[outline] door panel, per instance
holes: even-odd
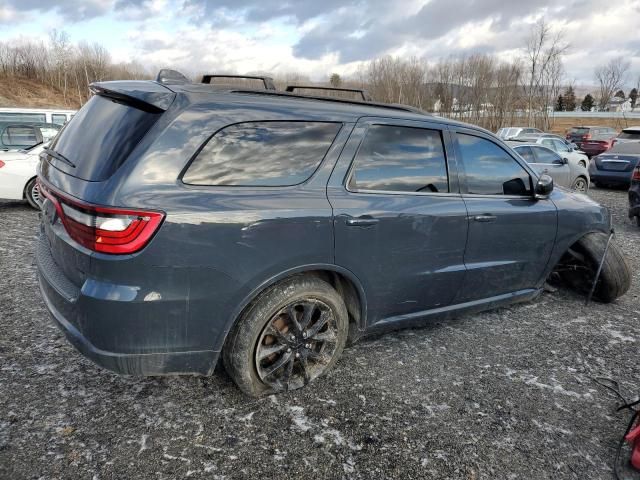
[[[344,150],[328,184],[328,197],[334,211],[335,263],[348,269],[358,277],[364,287],[368,304],[368,325],[381,320],[450,305],[464,278],[464,252],[468,227],[464,202],[458,190],[455,160],[447,156],[449,175],[449,192],[445,192],[440,180],[433,172],[432,166],[423,170],[420,179],[426,175],[436,178],[424,181],[429,189],[415,185],[408,187],[412,182],[410,171],[420,171],[420,146],[410,145],[395,150],[388,145],[402,144],[402,128],[424,128],[432,133],[435,129],[448,145],[449,137],[446,128],[435,122],[415,122],[366,119],[358,125]],[[371,149],[365,136],[380,125],[395,128],[384,147]],[[408,167],[406,176],[391,171],[398,165]],[[386,162],[386,170],[376,173],[374,169],[377,161]],[[431,165],[437,156],[432,152],[425,156],[427,164]],[[391,191],[397,189],[411,188],[415,191]],[[373,160],[365,165],[365,157]],[[348,172],[353,159],[354,168]]]
[[[460,184],[469,219],[468,239],[464,257],[466,272],[463,285],[453,303],[458,303],[486,298],[525,289],[537,288],[553,248],[557,227],[557,214],[555,205],[549,200],[537,200],[532,196],[533,177],[525,162],[516,159],[490,137],[476,132],[457,128],[456,139],[456,155],[461,172]],[[532,185],[526,194],[513,196],[505,186],[502,194],[480,194],[476,192],[500,191],[500,185],[524,182]],[[485,178],[486,185],[478,183],[478,171],[492,171],[492,175]]]

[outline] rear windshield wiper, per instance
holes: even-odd
[[[49,155],[56,159],[61,161],[73,168],[76,168],[76,165],[64,156],[61,154],[47,147],[42,150],[45,152]]]

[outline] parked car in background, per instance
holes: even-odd
[[[631,220],[635,219],[636,223],[640,228],[640,161],[634,169],[631,179],[631,183],[630,188],[628,193],[629,205],[629,216]]]
[[[44,123],[28,123],[0,122],[0,151],[15,151],[28,148],[41,143],[50,141],[54,137],[55,137],[61,128],[61,125]]]
[[[569,161],[567,154],[563,156],[551,149],[538,143],[525,143],[513,141],[506,142],[539,174],[546,174],[552,177],[555,184],[584,193],[588,191],[590,182],[587,167],[580,162]]]
[[[497,133],[498,137],[504,140],[507,140],[520,135],[526,134],[543,133],[542,131],[536,128],[528,127],[504,127],[499,129]]]
[[[615,146],[606,152],[591,158],[589,165],[589,172],[591,180],[596,186],[619,186],[628,187],[631,181],[631,176],[640,159],[640,143],[622,143]]]
[[[603,152],[611,148],[613,141],[617,134],[616,130],[610,127],[587,126],[572,127],[567,133],[565,139],[574,143],[590,157]]]
[[[0,122],[33,123],[47,123],[63,125],[72,118],[76,112],[75,110],[53,109],[21,108],[0,108]]]
[[[628,127],[623,129],[614,140],[614,145],[625,143],[634,142],[640,143],[640,126],[636,126],[634,127]]]
[[[570,163],[580,164],[585,168],[587,167],[589,159],[585,153],[578,149],[576,145],[570,142],[558,135],[546,133],[540,134],[531,134],[518,136],[511,139],[513,141],[529,143],[534,143],[542,145],[553,150],[561,156],[568,159]]]
[[[40,154],[47,145],[44,142],[24,150],[7,152],[0,152],[0,199],[19,200],[26,200],[30,206],[36,209],[40,209],[40,198],[39,189],[36,179],[36,173]]]
[[[552,177],[541,175],[496,136],[479,127],[428,115],[404,106],[205,84],[177,83],[144,81],[106,82],[92,85],[94,95],[42,154],[38,174],[44,201],[36,253],[40,291],[51,316],[74,346],[101,366],[125,374],[212,374],[220,356],[229,375],[243,391],[256,396],[303,387],[335,365],[348,338],[353,342],[365,334],[536,298],[555,267],[579,289],[587,291],[611,229],[609,211],[586,196],[553,187]],[[594,297],[610,303],[629,289],[629,267],[616,244],[612,242]]]

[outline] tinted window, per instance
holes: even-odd
[[[636,130],[629,130],[627,131],[623,130],[618,136],[618,138],[625,139],[629,139],[640,140],[640,131]]]
[[[6,146],[26,146],[33,145],[38,142],[38,141],[34,127],[9,126],[4,131],[2,135],[2,143]]]
[[[370,127],[355,157],[353,171],[349,184],[350,189],[413,192],[449,192],[448,181],[443,142],[439,131],[419,128],[375,125]]]
[[[589,133],[589,128],[575,127],[570,129],[569,133],[574,134],[580,134],[580,135]]]
[[[67,119],[65,114],[52,114],[52,123],[56,124],[63,125],[66,123]]]
[[[557,152],[570,152],[571,150],[567,144],[563,141],[555,139],[553,139],[553,149]]]
[[[93,181],[101,181],[111,176],[128,157],[140,140],[159,117],[159,114],[147,112],[96,94],[82,108],[53,141],[50,148],[67,158],[76,165],[75,169],[60,161],[50,158],[57,168],[82,179]]]
[[[42,123],[46,123],[46,115],[42,114],[32,113],[2,112],[0,115],[0,122],[19,122]]]
[[[523,147],[519,147],[515,148],[515,151],[528,163],[535,163],[535,157],[531,149],[531,147],[527,146],[521,146]]]
[[[468,192],[472,194],[499,195],[530,195],[532,192],[530,176],[507,152],[491,141],[470,135],[458,134],[458,141],[464,167]]]
[[[248,122],[226,127],[214,135],[197,156],[183,177],[183,181],[188,184],[230,186],[285,186],[299,184],[308,179],[318,167],[332,143],[341,126],[335,123],[275,121],[271,122]]]
[[[551,164],[554,163],[561,163],[561,157],[555,152],[547,148],[539,147],[531,147],[534,149],[537,159],[537,163]]]

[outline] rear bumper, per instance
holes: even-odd
[[[632,172],[605,171],[597,169],[593,164],[593,160],[589,168],[589,172],[591,183],[595,182],[615,184],[624,185],[630,185]]]
[[[170,344],[166,344],[158,351],[130,352],[121,352],[99,348],[96,344],[101,341],[105,342],[104,338],[93,339],[88,336],[86,332],[96,332],[95,328],[85,328],[93,322],[104,322],[104,311],[109,309],[108,300],[96,305],[95,299],[86,296],[68,280],[55,264],[46,245],[42,245],[43,238],[39,240],[36,252],[40,292],[54,322],[62,331],[73,346],[85,356],[100,366],[118,374],[147,375],[187,374],[208,375],[213,372],[219,353],[211,350],[182,351],[178,348],[172,349]],[[149,341],[138,331],[128,331],[118,327],[116,321],[109,325],[105,325],[99,330],[109,332],[110,340],[121,338],[137,338],[141,351]],[[68,317],[73,311],[80,321],[72,322]],[[102,309],[100,313],[91,314],[94,309]]]

